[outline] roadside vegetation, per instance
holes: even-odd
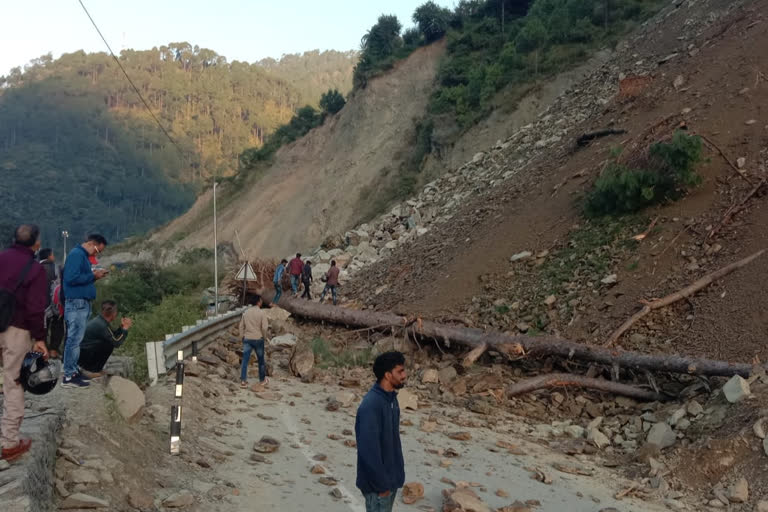
[[[145,350],[145,342],[164,340],[166,334],[180,331],[182,325],[191,325],[204,316],[204,305],[201,300],[203,290],[213,284],[213,270],[212,251],[198,249],[183,256],[178,264],[162,267],[147,263],[133,263],[115,270],[105,279],[97,283],[97,298],[95,302],[94,313],[98,314],[98,306],[102,300],[111,299],[117,301],[121,316],[131,317],[134,321],[126,343],[115,353],[133,357],[136,382],[145,383],[148,377]]]

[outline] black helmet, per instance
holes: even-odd
[[[60,365],[58,361],[49,361],[43,358],[43,354],[36,352],[29,352],[26,355],[22,365],[19,378],[19,382],[25,390],[31,393],[39,395],[48,393],[55,387],[60,375]]]

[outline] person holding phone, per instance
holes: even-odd
[[[86,325],[91,313],[91,303],[96,297],[95,281],[107,276],[107,271],[102,269],[93,270],[89,258],[101,254],[107,246],[107,240],[101,234],[90,234],[84,243],[72,249],[67,257],[63,273],[62,283],[64,299],[64,315],[67,332],[63,359],[64,373],[62,388],[79,388],[88,387],[90,379],[78,372],[78,364],[80,356],[80,347],[85,331]]]

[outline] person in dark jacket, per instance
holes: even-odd
[[[48,356],[45,341],[44,316],[47,302],[46,279],[45,272],[33,255],[40,246],[40,232],[37,225],[27,224],[16,228],[14,236],[14,244],[8,249],[0,253],[0,287],[13,293],[15,300],[15,307],[10,325],[4,332],[0,332],[0,352],[3,368],[3,407],[0,431],[1,457],[8,462],[15,460],[29,450],[32,441],[18,437],[25,410],[24,390],[17,380],[26,354],[31,350],[42,353],[44,357]]]
[[[106,247],[107,241],[102,235],[94,234],[88,236],[86,242],[72,249],[67,258],[64,268],[62,283],[65,300],[65,310],[64,315],[67,333],[63,360],[64,372],[62,387],[69,388],[80,388],[89,386],[89,379],[78,372],[78,365],[80,354],[80,345],[84,335],[87,322],[91,312],[91,303],[96,297],[95,281],[104,277],[108,271],[100,269],[92,270],[89,258],[102,253]]]
[[[103,376],[103,369],[114,349],[122,346],[128,335],[128,331],[132,325],[132,320],[126,317],[122,318],[120,327],[113,330],[110,324],[118,317],[118,310],[116,302],[111,300],[106,300],[101,303],[101,314],[88,322],[80,348],[79,369],[87,376],[93,378]]]
[[[60,271],[55,262],[55,256],[52,249],[48,248],[44,248],[39,251],[38,256],[39,261],[45,271],[47,280],[48,301],[45,318],[47,346],[51,357],[58,359],[61,345],[64,339],[65,332],[64,323],[64,317],[53,304],[53,294],[60,279]]]
[[[303,267],[302,274],[302,280],[304,287],[304,291],[301,298],[306,298],[311,301],[310,287],[313,280],[311,264],[311,261],[307,260]]]
[[[401,352],[386,352],[376,358],[373,368],[377,381],[362,400],[357,412],[355,426],[357,445],[357,477],[356,484],[364,496],[366,505],[366,512],[388,512],[392,510],[398,489],[402,487],[405,481],[404,464],[399,430],[400,420],[400,411],[396,390],[403,387],[406,379],[405,358]]]

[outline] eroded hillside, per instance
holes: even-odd
[[[424,115],[443,44],[437,43],[418,50],[405,60],[397,64],[394,70],[370,81],[367,88],[355,94],[341,112],[301,139],[279,150],[273,165],[261,176],[251,178],[233,201],[219,209],[219,240],[235,241],[237,231],[243,247],[248,253],[265,257],[282,256],[294,250],[317,245],[329,234],[343,232],[362,219],[361,193],[376,194],[371,188],[382,183],[382,177],[393,171],[408,155],[415,133],[417,121]],[[210,203],[210,196],[204,194],[190,213],[176,220],[153,236],[151,240],[160,242],[188,234],[180,244],[185,247],[208,246],[213,237],[210,222],[201,223],[198,211]]]

